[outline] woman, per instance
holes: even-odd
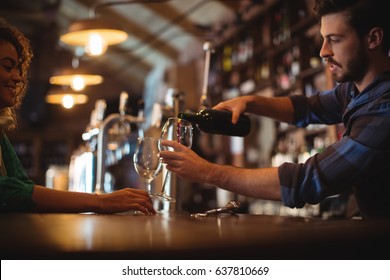
[[[130,210],[137,210],[147,214],[155,214],[150,197],[146,191],[128,188],[107,194],[96,194],[62,191],[50,189],[43,186],[36,185],[29,179],[5,133],[3,128],[0,134],[0,212],[52,212],[75,213],[87,212],[104,213],[111,213],[124,212]],[[27,89],[30,63],[33,55],[27,38],[18,30],[0,17],[0,116],[4,123],[8,123],[7,129],[14,129],[16,125],[16,111],[20,106]]]

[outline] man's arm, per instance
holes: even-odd
[[[272,200],[281,200],[279,177],[277,168],[248,169],[244,168],[215,164],[208,161],[200,157],[193,151],[189,148],[173,141],[165,140],[161,144],[174,148],[175,151],[161,151],[159,155],[163,158],[163,162],[167,164],[167,169],[181,177],[194,182],[212,184],[229,191],[248,196]]]
[[[294,119],[294,108],[290,98],[288,97],[268,97],[253,95],[248,95],[235,98],[225,101],[221,102],[212,108],[214,109],[221,110],[228,110],[233,112],[232,121],[235,123],[238,119],[239,115],[245,112],[267,117],[283,122],[291,123]]]

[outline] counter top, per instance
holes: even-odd
[[[0,214],[0,252],[2,259],[205,259],[378,259],[383,258],[380,252],[390,244],[390,220],[365,221],[361,220],[325,220],[291,217],[240,214],[236,215],[203,217],[194,218],[189,215],[172,214],[168,215],[127,215],[123,214],[109,215],[81,214]]]

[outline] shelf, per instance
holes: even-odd
[[[304,32],[307,28],[308,29],[316,24],[317,24],[317,20],[314,16],[310,16],[310,17],[305,18],[300,21],[296,24],[292,26],[291,25],[290,31],[293,37],[298,36],[300,36],[299,32],[300,33]]]
[[[235,88],[235,96],[241,95],[256,94],[263,92],[268,96],[272,95],[276,97],[299,95],[309,96],[315,92],[323,90],[329,83],[323,81],[331,77],[325,74],[325,69],[318,54],[321,47],[321,41],[319,36],[320,26],[313,14],[312,9],[314,1],[308,0],[284,1],[277,0],[264,11],[239,28],[237,32],[229,35],[228,40],[221,43],[216,49],[212,59],[211,68],[214,78],[214,83],[208,87],[213,91],[214,104],[231,97],[223,93]],[[283,148],[293,145],[287,149],[296,149],[295,153],[299,153],[319,142],[327,143],[326,139],[329,132],[327,127],[314,128],[310,126],[306,128],[298,128],[294,126],[287,126],[285,130],[276,127],[275,131],[268,131],[263,134],[269,134],[265,137],[260,130],[265,128],[259,123],[251,133],[254,143],[247,141],[247,149],[260,149],[265,138],[273,143],[275,150],[281,140]],[[249,53],[243,60],[238,59],[240,52]],[[223,62],[231,66],[228,71],[224,71]],[[249,38],[253,44],[245,45],[245,41]],[[246,88],[247,81],[252,81],[251,86]],[[246,51],[245,46],[251,48]],[[270,128],[267,123],[264,127]]]
[[[302,71],[299,75],[299,79],[303,79],[314,76],[316,75],[324,72],[324,68],[322,65],[314,68],[310,68]]]

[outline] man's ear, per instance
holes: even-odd
[[[368,35],[368,47],[369,49],[373,49],[377,47],[382,43],[383,37],[383,31],[381,28],[375,27],[371,29]]]

